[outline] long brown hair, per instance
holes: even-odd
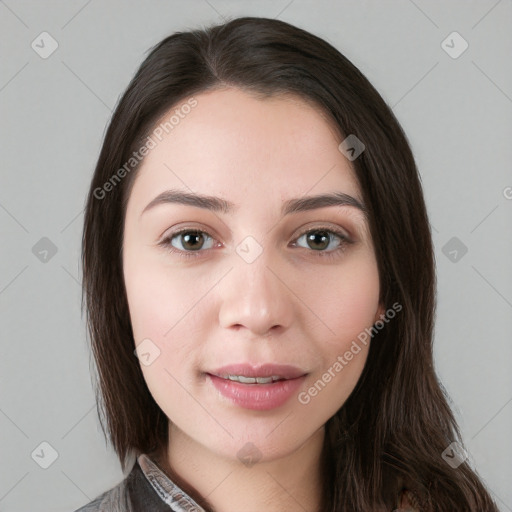
[[[379,269],[382,303],[387,307],[398,301],[404,309],[373,338],[366,365],[355,389],[341,409],[327,422],[324,451],[326,481],[324,495],[326,512],[393,509],[402,484],[414,491],[426,510],[497,511],[489,495],[467,461],[453,469],[440,455],[454,441],[460,442],[460,434],[433,367],[432,341],[435,305],[435,267],[430,229],[419,176],[409,144],[394,114],[363,74],[344,56],[325,41],[305,31],[279,20],[245,17],[202,30],[172,34],[154,47],[142,64],[118,103],[106,133],[86,203],[82,250],[83,290],[87,305],[87,323],[98,374],[97,400],[102,425],[119,457],[123,470],[135,454],[152,452],[166,445],[168,420],[153,399],[145,383],[136,357],[122,270],[123,227],[126,204],[139,163],[126,164],[168,109],[208,89],[230,85],[263,97],[291,92],[314,104],[327,114],[342,135],[355,134],[367,149],[352,162],[368,211],[369,223]]]

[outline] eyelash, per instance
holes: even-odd
[[[334,235],[340,239],[340,244],[334,249],[329,251],[321,250],[316,251],[312,249],[309,251],[316,253],[316,257],[322,258],[333,259],[340,257],[346,249],[348,245],[354,243],[345,234],[331,227],[324,227],[320,226],[304,231],[296,238],[294,243],[303,236],[311,233],[320,232],[326,232],[331,235]],[[172,253],[176,254],[180,257],[187,258],[194,258],[201,257],[201,253],[205,252],[205,250],[189,251],[183,251],[172,246],[171,242],[173,239],[181,234],[186,233],[205,234],[212,239],[215,239],[207,232],[202,230],[190,228],[184,228],[170,234],[160,242],[157,244],[162,246]]]

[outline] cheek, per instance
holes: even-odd
[[[193,304],[197,301],[197,291],[194,286],[190,286],[190,279],[186,280],[186,273],[173,271],[149,261],[144,265],[142,258],[137,262],[127,259],[125,266],[125,283],[134,337],[136,344],[145,338],[155,339],[165,343],[172,338],[174,331],[181,327],[181,322],[191,322],[189,315],[192,311]]]
[[[361,333],[366,328],[372,326],[379,313],[379,294],[380,290],[378,270],[375,260],[370,255],[362,254],[360,258],[356,257],[350,261],[350,265],[330,269],[324,280],[329,285],[322,287],[318,287],[313,299],[319,312],[319,316],[330,329],[329,335],[325,339],[331,350],[341,350]],[[317,278],[315,282],[323,282]]]
[[[333,415],[346,400],[356,385],[363,370],[367,358],[370,340],[365,331],[370,329],[379,313],[379,277],[376,262],[371,255],[361,254],[359,258],[354,258],[347,267],[340,266],[334,271],[330,269],[329,280],[330,286],[317,295],[316,306],[324,323],[330,327],[329,335],[318,339],[317,349],[322,353],[323,366],[314,375],[304,396],[306,401],[315,397],[313,407],[329,415]]]
[[[194,305],[197,301],[197,289],[190,285],[190,278],[186,281],[184,272],[174,272],[152,262],[142,263],[144,259],[128,258],[125,263],[125,282],[135,345],[139,347],[138,351],[143,375],[151,394],[160,407],[168,416],[172,417],[189,404],[190,397],[184,392],[184,388],[190,388],[193,384],[192,374],[184,371],[186,367],[195,363],[200,347],[194,347],[194,340],[201,339],[194,331],[200,328],[197,316],[203,308],[201,304]],[[145,364],[142,354],[150,352],[150,364]]]
[[[125,261],[124,277],[134,339],[136,346],[149,340],[156,346],[155,351],[159,355],[150,366],[141,365],[144,376],[152,392],[160,388],[168,389],[178,386],[173,376],[183,384],[193,376],[186,369],[197,365],[204,350],[202,342],[209,335],[206,331],[212,324],[211,298],[207,294],[216,276],[206,275],[201,271],[185,270],[176,270],[150,257],[133,257],[129,255]]]

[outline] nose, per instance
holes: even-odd
[[[248,263],[239,258],[234,263],[234,268],[222,282],[222,289],[219,290],[220,298],[219,323],[223,328],[232,329],[246,328],[252,336],[264,336],[287,330],[291,324],[293,313],[293,295],[288,286],[293,289],[293,285],[289,283],[281,270],[274,264],[270,263],[264,252],[256,261]]]

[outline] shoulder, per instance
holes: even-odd
[[[133,470],[124,480],[114,487],[98,496],[89,503],[78,509],[74,512],[131,512],[132,510],[127,492],[129,483]]]

